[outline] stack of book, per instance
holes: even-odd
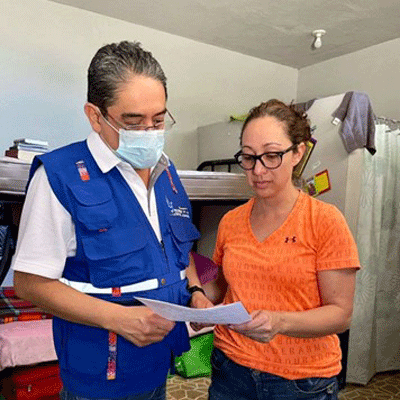
[[[9,149],[5,151],[5,156],[16,158],[26,162],[31,163],[34,157],[47,152],[49,148],[48,142],[46,141],[36,139],[24,138],[14,140],[14,143]]]

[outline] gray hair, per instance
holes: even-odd
[[[116,101],[118,89],[120,85],[130,79],[134,75],[142,75],[153,78],[161,82],[164,87],[166,98],[167,96],[166,77],[159,63],[152,55],[152,53],[144,50],[139,42],[121,41],[123,42],[109,44],[102,47],[97,51],[90,64],[88,71],[88,88],[87,101],[99,107],[100,111],[106,116],[107,110]]]

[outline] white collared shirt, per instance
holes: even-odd
[[[40,166],[35,173],[29,185],[25,200],[20,222],[16,251],[12,261],[12,269],[23,272],[30,273],[58,280],[62,275],[66,258],[76,255],[76,246],[75,227],[71,216],[59,201],[52,190],[47,177],[44,167]],[[154,182],[157,177],[151,176],[149,190],[131,165],[119,159],[108,147],[96,132],[91,132],[87,139],[88,148],[103,174],[108,172],[116,166],[136,197],[151,225],[157,237],[161,242],[161,235],[154,190]],[[157,166],[158,174],[169,164],[168,158],[164,153]]]

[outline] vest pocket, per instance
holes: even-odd
[[[173,242],[176,248],[180,254],[179,261],[186,267],[189,262],[189,253],[192,247],[195,240],[199,239],[200,233],[190,219],[179,217],[170,217],[169,224],[171,229]]]
[[[87,258],[91,282],[95,286],[100,288],[105,287],[121,286],[135,283],[149,278],[153,272],[154,268],[154,264],[151,255],[150,247],[144,230],[139,227],[133,228],[103,230],[100,232],[94,232],[82,237],[83,250]]]
[[[112,197],[111,189],[104,181],[97,179],[92,180],[68,186],[76,200],[76,217],[79,222],[83,224],[88,231],[95,230],[108,229],[117,216],[118,212],[116,204]]]
[[[123,377],[132,379],[136,372],[141,374],[146,373],[154,373],[154,370],[160,370],[164,369],[166,373],[170,365],[171,350],[162,342],[155,343],[142,347],[138,347],[127,341],[124,337],[118,336],[117,343],[117,359],[116,363],[117,367],[117,376],[119,373]]]
[[[78,374],[82,380],[84,376],[91,377],[97,376],[106,378],[108,354],[108,332],[102,329],[64,321],[60,320],[63,326],[64,324],[63,347],[59,350],[63,353],[59,355],[59,359],[63,361],[60,365],[61,368],[66,368],[70,374]]]
[[[171,365],[171,357],[180,355],[184,352],[190,350],[189,338],[186,324],[179,321],[172,331],[160,342],[155,343],[142,347],[138,347],[132,344],[122,337],[118,336],[117,351],[117,376],[119,373],[122,377],[131,378],[137,373],[155,373],[159,374],[163,369],[166,374]]]

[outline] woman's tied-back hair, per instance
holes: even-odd
[[[123,42],[109,44],[102,47],[97,51],[90,64],[88,71],[88,94],[87,101],[99,107],[100,111],[106,116],[107,110],[117,99],[117,93],[120,85],[126,82],[135,75],[140,75],[152,78],[162,83],[167,97],[166,77],[159,63],[152,55],[152,53],[144,50],[139,42],[121,41]]]
[[[270,101],[264,102],[250,110],[248,115],[243,125],[240,136],[240,145],[242,142],[243,132],[250,121],[266,116],[271,116],[284,123],[286,127],[288,135],[292,143],[297,145],[303,142],[307,142],[311,137],[311,130],[309,122],[305,113],[301,111],[297,111],[293,104],[287,105],[281,101],[276,99],[271,99]]]

